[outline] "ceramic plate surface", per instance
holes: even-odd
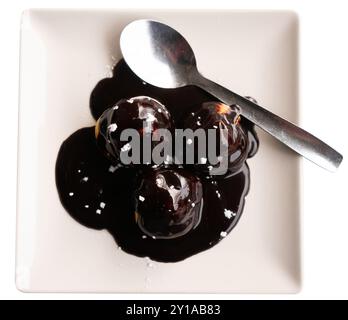
[[[31,292],[178,292],[247,293],[298,292],[301,283],[299,226],[300,208],[300,158],[265,133],[258,131],[261,143],[258,154],[248,161],[251,171],[251,186],[242,217],[230,235],[213,248],[178,263],[155,263],[149,268],[145,259],[136,257],[118,250],[109,232],[89,229],[74,221],[60,204],[55,183],[55,162],[60,145],[69,135],[80,128],[95,125],[89,109],[89,96],[97,82],[108,75],[111,67],[120,58],[119,35],[124,26],[135,19],[150,18],[170,24],[185,36],[195,51],[199,68],[204,75],[241,94],[255,97],[261,105],[293,122],[298,123],[298,23],[296,15],[290,12],[198,11],[30,11],[23,13],[21,31],[20,102],[18,182],[17,243],[16,283],[19,290]]]

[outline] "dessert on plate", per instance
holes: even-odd
[[[97,84],[90,96],[90,110],[96,122],[95,126],[77,130],[61,144],[56,163],[56,185],[62,205],[73,218],[87,227],[108,230],[122,250],[130,254],[163,262],[176,262],[213,247],[227,236],[237,223],[242,213],[250,182],[249,168],[246,161],[256,154],[259,143],[253,124],[240,115],[238,106],[227,106],[197,87],[189,86],[176,89],[161,89],[145,83],[130,70],[124,60],[120,60],[114,68],[112,77],[103,79]],[[210,140],[206,141],[203,148],[197,149],[196,138],[185,138],[184,143],[186,150],[176,149],[175,145],[179,138],[177,133],[187,130],[206,134],[209,138],[209,132],[214,132],[217,141],[224,141],[216,150],[217,160],[213,163],[210,157],[201,154],[209,154]],[[136,133],[141,137],[137,145],[141,152],[136,152],[135,145],[122,139],[123,132]],[[190,147],[193,155],[190,163],[175,161],[180,157],[184,159]],[[162,150],[158,155],[162,163],[148,157],[157,150]],[[224,160],[226,164],[226,170],[219,170]],[[226,154],[222,155],[222,145],[226,145]],[[149,137],[150,144],[146,145],[145,137]],[[163,155],[163,148],[171,152]]]

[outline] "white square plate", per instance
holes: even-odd
[[[300,262],[299,218],[300,206],[299,173],[300,165],[299,157],[263,132],[258,131],[261,143],[258,154],[248,161],[251,171],[251,187],[241,220],[231,234],[214,248],[177,263],[155,263],[148,268],[146,260],[117,250],[114,240],[108,232],[89,229],[74,221],[64,210],[59,200],[55,182],[55,162],[60,145],[74,130],[94,124],[89,108],[89,95],[96,84],[110,72],[110,66],[121,57],[118,40],[121,30],[127,23],[140,18],[151,18],[170,24],[185,36],[195,51],[200,70],[206,76],[244,95],[251,95],[272,111],[296,123],[298,119],[298,22],[295,13],[274,11],[247,12],[238,11],[68,11],[29,10],[23,14],[21,41],[19,144],[16,283],[19,290],[30,292],[217,292],[249,293],[298,292],[301,283]]]

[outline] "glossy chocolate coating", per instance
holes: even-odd
[[[129,151],[125,148],[127,141],[121,141],[121,132],[126,129],[135,129],[141,138],[148,134],[153,141],[152,136],[155,135],[158,129],[167,129],[172,132],[174,125],[170,115],[166,107],[158,101],[148,96],[139,96],[126,99],[122,99],[118,101],[111,107],[104,111],[97,121],[95,132],[97,142],[100,148],[113,163],[120,163],[120,153]],[[152,141],[152,149],[160,142]]]
[[[228,146],[227,154],[228,164],[228,168],[230,172],[235,172],[241,168],[251,151],[246,131],[244,131],[240,123],[241,119],[240,112],[238,106],[228,106],[220,102],[214,101],[209,101],[198,105],[191,109],[189,113],[184,116],[182,122],[182,127],[186,129],[191,129],[193,130],[202,129],[206,132],[206,136],[208,136],[208,131],[215,130],[216,138],[216,147],[217,145],[216,155],[225,159],[227,155],[222,155],[218,147],[220,142],[224,140]],[[202,170],[205,174],[209,174],[211,168],[217,168],[222,160],[217,160],[217,163],[210,163],[208,158],[204,158],[204,163],[202,163],[201,159],[196,159],[195,166],[197,171]],[[226,130],[227,134],[224,138],[221,135],[220,129]],[[206,144],[207,148],[205,153],[208,154],[208,145],[211,147],[207,139]]]
[[[185,235],[196,227],[200,221],[203,204],[203,198],[202,184],[196,176],[185,170],[181,169],[158,169],[147,172],[142,178],[140,186],[136,193],[136,212],[138,225],[145,234],[156,239],[171,239]]]

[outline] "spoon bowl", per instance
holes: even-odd
[[[120,40],[121,51],[126,62],[144,80],[150,84],[158,87],[167,88],[177,88],[190,84],[192,74],[197,73],[195,56],[192,49],[189,44],[182,35],[172,28],[165,24],[149,20],[136,20],[125,27],[121,35]]]

